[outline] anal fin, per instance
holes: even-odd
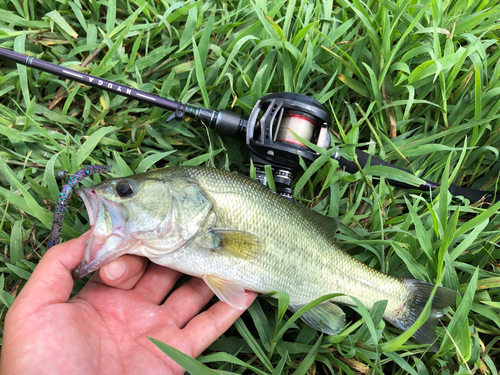
[[[341,308],[335,304],[330,302],[325,302],[316,306],[304,313],[301,317],[302,320],[310,326],[317,330],[327,334],[334,335],[341,331],[345,324],[345,314]],[[305,306],[305,304],[290,304],[289,309],[294,312]]]
[[[220,300],[226,302],[231,306],[237,309],[242,310],[246,308],[245,290],[239,282],[231,280],[224,279],[217,276],[210,275],[206,275],[202,277],[204,281],[217,296]]]

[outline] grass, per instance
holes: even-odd
[[[500,112],[500,39],[500,7],[496,1],[463,0],[347,1],[268,1],[198,2],[97,0],[25,2],[15,0],[0,3],[0,46],[172,99],[217,109],[231,108],[247,116],[256,101],[266,93],[286,91],[306,94],[325,104],[334,115],[333,140],[346,155],[351,155],[354,145],[398,166],[410,169],[421,178],[485,190],[495,190],[499,178]],[[220,339],[198,360],[213,369],[239,373],[286,374],[326,373],[357,374],[497,374],[499,365],[500,219],[497,206],[485,209],[444,192],[430,194],[390,187],[383,178],[375,184],[372,171],[350,175],[336,169],[336,162],[324,157],[294,181],[296,200],[329,216],[341,219],[349,228],[336,235],[346,251],[372,267],[391,274],[436,282],[464,293],[457,307],[448,312],[438,330],[439,353],[430,353],[380,318],[380,308],[366,313],[362,308],[347,309],[349,325],[337,336],[323,336],[298,321],[293,324],[281,301],[263,297]],[[2,324],[7,310],[45,250],[59,187],[53,173],[64,168],[73,173],[84,165],[99,163],[114,166],[108,177],[116,177],[167,165],[208,165],[247,173],[242,144],[223,138],[191,120],[166,124],[166,111],[0,60],[0,242],[4,248],[0,260],[0,312]],[[82,202],[72,197],[62,239],[74,237],[86,230],[87,218]],[[99,175],[82,183],[87,186],[100,181]]]

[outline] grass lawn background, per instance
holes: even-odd
[[[355,146],[431,181],[494,191],[499,178],[500,96],[500,6],[497,1],[292,1],[115,1],[12,1],[0,3],[0,46],[168,98],[214,109],[230,108],[247,116],[257,100],[267,93],[288,91],[306,94],[324,104],[334,116],[332,127],[333,142],[348,156]],[[481,208],[445,192],[430,194],[390,187],[383,178],[375,184],[371,171],[349,175],[338,169],[336,160],[314,163],[302,177],[298,175],[293,186],[298,202],[326,215],[340,219],[352,229],[336,235],[343,248],[358,259],[386,273],[436,282],[465,294],[437,328],[439,353],[430,353],[383,320],[376,309],[368,316],[346,307],[349,325],[338,335],[324,337],[298,320],[284,335],[280,330],[292,314],[280,311],[277,300],[262,298],[218,341],[199,359],[211,368],[239,373],[296,374],[338,372],[344,374],[428,374],[498,373],[500,332],[499,207]],[[52,220],[52,212],[60,187],[53,174],[60,169],[75,172],[88,164],[110,164],[114,168],[106,177],[118,177],[169,165],[208,165],[248,174],[242,143],[223,138],[190,119],[166,124],[166,111],[9,62],[0,60],[0,261],[0,322],[45,250]],[[83,203],[73,196],[65,220],[63,240],[77,236],[89,227]],[[95,176],[82,182],[87,187],[104,177]],[[77,282],[75,292],[84,284]]]

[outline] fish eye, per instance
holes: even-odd
[[[127,197],[133,194],[135,189],[135,188],[134,184],[130,181],[127,180],[119,182],[116,186],[116,190],[117,194],[121,197]]]

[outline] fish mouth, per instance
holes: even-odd
[[[92,187],[77,189],[75,192],[83,201],[87,210],[91,228],[86,250],[83,259],[76,269],[72,272],[73,278],[77,280],[82,278],[122,255],[130,247],[126,245],[129,239],[124,233],[124,229],[127,217],[125,208],[119,203],[108,200],[103,197]]]

